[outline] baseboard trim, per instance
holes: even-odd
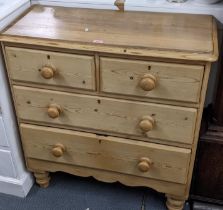
[[[33,184],[33,179],[30,173],[26,172],[25,172],[21,179],[18,179],[6,177],[0,176],[0,193],[2,193],[12,195],[19,197],[26,197],[26,196],[31,188]]]
[[[206,203],[202,202],[195,202],[197,201],[193,202],[193,208],[191,209],[196,210],[223,210],[223,206],[220,206]]]

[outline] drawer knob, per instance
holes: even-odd
[[[52,105],[49,105],[47,112],[49,117],[54,119],[59,117],[62,111],[61,107],[59,105],[55,104],[50,104]]]
[[[139,124],[140,129],[144,132],[148,132],[152,130],[154,126],[155,122],[155,120],[150,116],[146,116],[144,117],[143,117]]]
[[[141,158],[138,164],[138,169],[142,172],[148,172],[152,164],[152,163],[151,159],[144,157],[142,158]]]
[[[157,80],[155,76],[151,74],[145,74],[141,79],[139,83],[139,86],[145,91],[149,91],[153,90],[156,86],[156,82]]]
[[[63,155],[65,151],[65,146],[59,143],[57,144],[53,147],[52,152],[53,156],[58,157],[64,156]]]
[[[40,72],[42,77],[46,79],[50,79],[54,77],[55,76],[55,72],[56,72],[54,68],[49,66],[46,66],[42,67],[42,68]]]

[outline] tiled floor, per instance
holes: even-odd
[[[25,199],[15,197],[7,195],[0,194],[0,210],[166,210],[164,196],[149,189],[145,188],[139,188],[127,187],[118,183],[109,184],[96,181],[92,178],[81,178],[62,173],[57,173],[53,175],[50,185],[47,189],[42,189],[35,185],[33,187],[28,195]]]

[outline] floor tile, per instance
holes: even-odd
[[[27,197],[24,199],[2,194],[0,196],[0,210],[68,210],[141,210],[141,207],[143,198],[144,188],[135,188],[127,187],[118,183],[109,184],[100,182],[92,178],[82,178],[63,173],[57,173],[52,176],[52,180],[49,187],[46,189],[42,189],[35,185],[33,187]]]
[[[167,209],[165,204],[166,200],[165,195],[157,192],[151,189],[147,189],[145,190],[144,201],[144,210],[165,210]],[[185,210],[190,210],[189,204],[187,203],[186,202],[184,209]]]

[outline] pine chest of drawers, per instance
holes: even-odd
[[[118,181],[124,184],[132,186],[146,186],[166,194],[168,210],[181,210],[188,195],[189,191],[200,124],[211,64],[218,56],[217,36],[215,20],[211,16],[197,15],[146,13],[140,12],[122,12],[114,11],[34,6],[3,32],[0,38],[16,112],[27,168],[34,173],[37,183],[46,188],[49,183],[49,172],[62,171],[80,176],[92,176],[101,181],[112,182]]]

